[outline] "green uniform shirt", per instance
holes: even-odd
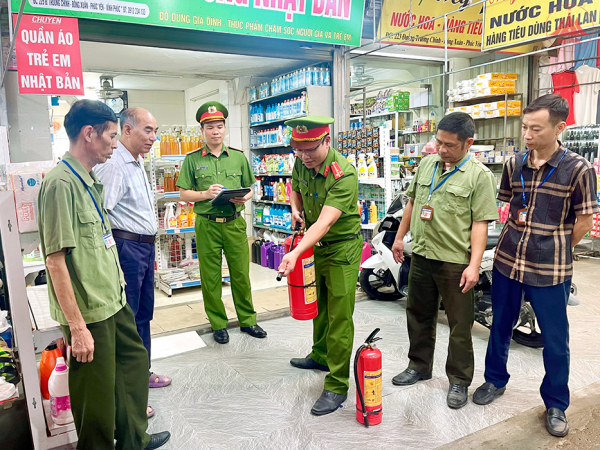
[[[428,200],[433,173],[437,165],[437,169],[433,183],[433,189],[470,155],[468,153],[462,160],[443,173],[443,162],[438,155],[427,156],[423,159],[406,193],[407,196],[415,199],[411,221],[412,251],[426,258],[464,265],[470,263],[472,221],[491,221],[499,219],[496,202],[496,180],[490,170],[473,157],[432,194],[431,202]],[[433,208],[433,220],[421,220],[421,209],[427,204]]]
[[[221,184],[227,189],[238,189],[244,187],[250,187],[255,181],[248,159],[241,151],[223,146],[220,156],[215,158],[206,145],[200,149],[186,155],[176,185],[182,189],[198,191],[207,191],[212,184]],[[221,217],[230,217],[237,211],[242,211],[245,206],[232,204],[224,206],[213,207],[209,200],[194,203],[194,213],[199,214],[209,214]]]
[[[116,244],[107,250],[104,243],[101,218],[85,186],[64,163],[59,163],[43,180],[38,199],[39,217],[38,221],[42,250],[45,256],[66,249],[66,263],[71,279],[77,303],[85,323],[93,323],[103,321],[117,313],[126,303],[125,284],[119,261]],[[104,195],[103,186],[93,172],[89,173],[68,151],[62,158],[69,163],[85,182],[101,210],[107,229],[110,230],[108,214],[103,205]],[[68,324],[57,300],[50,274],[48,284],[51,317],[62,325]]]
[[[356,170],[341,154],[331,148],[319,172],[315,175],[314,169],[308,169],[298,157],[296,159],[292,175],[292,190],[301,193],[307,227],[309,227],[317,221],[324,206],[331,206],[341,210],[342,214],[322,239],[325,242],[340,239],[360,233],[361,228],[360,221],[360,213],[358,207],[358,178]],[[332,165],[335,161],[344,175],[336,179]]]

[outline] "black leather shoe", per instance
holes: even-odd
[[[151,439],[145,448],[145,450],[152,450],[157,449],[161,447],[170,439],[171,435],[167,430],[163,432],[157,433],[151,435]]]
[[[432,378],[432,373],[424,374],[417,372],[413,369],[407,368],[406,370],[396,376],[392,380],[392,384],[402,386],[412,385],[421,380],[428,380]]]
[[[564,412],[557,408],[549,408],[547,411],[546,424],[546,428],[548,432],[552,435],[556,437],[564,437],[568,434],[569,428],[568,421]]]
[[[226,328],[217,330],[213,330],[213,336],[215,341],[220,344],[225,344],[229,342],[229,336]]]
[[[482,385],[478,387],[473,395],[473,400],[475,404],[482,405],[487,405],[491,403],[505,392],[506,386],[500,388],[496,388],[494,384],[487,382]]]
[[[253,337],[258,338],[265,338],[267,335],[266,331],[265,331],[258,325],[253,325],[255,326],[247,327],[241,327],[241,331],[246,333]]]
[[[455,384],[450,384],[449,390],[447,396],[447,404],[450,408],[457,409],[461,408],[467,404],[468,398],[468,387]]]
[[[302,369],[315,369],[327,372],[329,372],[328,366],[320,364],[313,360],[310,355],[310,354],[304,358],[293,358],[290,360],[290,364],[295,367]]]
[[[318,416],[325,415],[336,411],[340,406],[347,398],[347,394],[341,395],[327,390],[323,390],[320,398],[316,401],[311,410],[311,414]]]

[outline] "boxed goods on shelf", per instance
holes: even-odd
[[[509,94],[516,94],[516,82],[518,78],[518,74],[508,73],[490,73],[488,74],[483,74],[473,79],[460,81],[456,83],[456,87],[448,90],[447,94],[449,102],[457,102],[466,101],[480,97]]]

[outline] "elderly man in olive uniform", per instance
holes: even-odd
[[[196,119],[201,125],[206,145],[186,156],[177,183],[182,201],[194,202],[194,211],[197,215],[195,230],[197,238],[198,259],[200,264],[201,284],[205,309],[212,327],[215,341],[223,345],[229,341],[227,329],[228,319],[222,300],[222,278],[221,274],[222,256],[224,251],[230,272],[233,300],[242,331],[256,338],[264,338],[268,334],[256,323],[256,313],[253,306],[249,273],[249,250],[246,231],[246,222],[241,214],[245,204],[253,195],[252,188],[246,196],[233,198],[231,205],[221,206],[213,206],[210,202],[224,189],[234,189],[251,186],[255,181],[249,162],[242,151],[223,145],[226,130],[225,120],[228,116],[228,110],[220,102],[206,102],[197,110]]]
[[[314,245],[318,310],[318,315],[313,321],[313,346],[311,354],[303,358],[294,358],[290,362],[293,366],[304,369],[315,369],[331,372],[326,376],[323,393],[312,408],[311,413],[318,416],[335,412],[346,399],[349,383],[349,374],[354,332],[353,316],[355,301],[355,292],[363,241],[360,237],[360,216],[358,208],[358,179],[356,170],[343,156],[330,147],[331,140],[329,124],[334,123],[330,117],[309,116],[285,122],[292,128],[291,144],[298,157],[293,168],[291,201],[293,228],[298,224],[305,225],[302,216],[304,212],[309,229],[300,244],[283,258],[279,270],[287,276],[293,269],[299,256]]]
[[[403,262],[403,238],[409,230],[412,235],[412,258],[409,279],[409,295],[406,312],[410,346],[408,354],[409,362],[408,368],[392,379],[394,385],[409,385],[432,378],[432,373],[437,321],[441,295],[448,319],[450,331],[446,372],[450,383],[447,399],[448,407],[457,409],[467,404],[467,390],[472,381],[474,369],[474,361],[471,330],[474,322],[474,298],[472,289],[479,279],[479,271],[488,236],[488,223],[498,219],[496,200],[496,181],[490,170],[470,155],[470,148],[474,141],[475,123],[469,115],[460,112],[448,115],[440,121],[436,138],[437,154],[423,159],[406,194],[411,199],[407,205],[392,250],[396,262]]]

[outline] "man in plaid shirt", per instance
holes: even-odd
[[[509,377],[507,370],[508,352],[513,329],[519,317],[523,293],[531,303],[540,325],[544,343],[543,355],[546,372],[540,391],[547,409],[546,428],[551,435],[562,437],[568,434],[568,422],[564,412],[569,404],[569,337],[566,307],[570,292],[572,272],[572,249],[593,227],[593,214],[598,211],[595,176],[593,166],[581,156],[565,148],[557,138],[565,129],[569,110],[568,101],[557,95],[545,95],[532,102],[524,111],[522,132],[527,149],[508,161],[504,169],[498,199],[510,203],[510,214],[499,241],[494,263],[492,291],[493,322],[486,357],[485,383],[476,390],[473,397],[474,403],[486,405],[504,393]]]

